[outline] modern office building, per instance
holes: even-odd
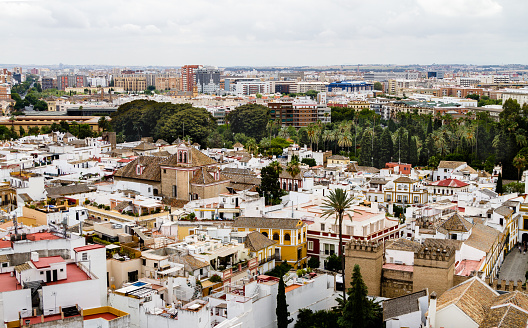
[[[373,89],[373,83],[362,81],[341,81],[339,82],[335,82],[331,83],[327,86],[328,92],[340,92],[342,91],[347,92],[351,92],[372,91]]]
[[[195,77],[195,82],[197,87],[197,91],[200,93],[212,94],[217,92],[220,87],[220,70],[216,68],[206,67],[202,67],[204,68],[199,68],[194,71]]]

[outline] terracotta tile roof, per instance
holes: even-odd
[[[371,173],[372,174],[379,173],[380,171],[380,170],[374,167],[366,166],[358,166],[357,168],[359,172]]]
[[[150,153],[151,156],[166,157],[168,157],[172,155],[167,151],[156,151],[158,152],[154,152]]]
[[[453,215],[445,221],[441,225],[440,227],[448,231],[463,232],[468,232],[472,229],[472,224],[464,218],[462,217],[457,213]]]
[[[279,176],[280,178],[291,179],[292,179],[292,178],[291,174],[286,171],[286,167],[285,169],[284,166]],[[300,180],[302,179],[302,175],[304,171],[302,170],[300,170],[300,173],[296,175],[293,179],[295,180]]]
[[[474,174],[478,173],[477,171],[470,166],[469,165],[467,166],[463,169],[462,168],[461,172],[470,174]]]
[[[75,194],[86,193],[94,191],[97,188],[90,184],[75,184],[73,185],[54,187],[46,187],[45,189],[47,192],[48,197],[53,198],[59,197],[60,196],[71,195]]]
[[[157,182],[161,181],[161,177],[160,164],[164,162],[166,158],[154,156],[140,156],[134,160],[118,170],[115,174],[115,177],[120,177],[124,178],[157,181]],[[142,174],[138,175],[137,168],[138,163],[144,168]]]
[[[397,183],[412,183],[416,182],[416,181],[407,177],[400,177],[396,179],[392,182]]]
[[[491,174],[483,170],[479,170],[478,173],[478,177],[488,178],[491,177]]]
[[[500,234],[499,231],[483,224],[478,223],[473,226],[472,231],[470,237],[463,242],[467,245],[485,252],[489,252],[492,248],[497,239]]]
[[[162,139],[158,139],[156,142],[156,144],[163,145],[169,145],[169,143]]]
[[[243,168],[224,168],[222,171],[223,174],[228,175],[251,175],[256,176],[256,172],[255,174],[252,170]]]
[[[479,325],[483,322],[490,307],[494,299],[499,294],[494,291],[481,280],[476,277],[474,277],[446,291],[438,298],[437,305],[437,312],[448,306],[453,304],[457,307]]]
[[[462,165],[466,164],[466,162],[452,161],[440,161],[438,168],[456,169],[458,167]]]
[[[32,268],[27,262],[16,266],[15,267],[14,269],[18,272],[20,272],[28,270]]]
[[[421,247],[422,247],[420,243],[413,241],[408,240],[405,238],[399,238],[386,247],[386,249],[393,250],[407,251],[412,252],[416,252],[420,251]]]
[[[485,318],[479,327],[482,328],[508,328],[527,327],[528,319],[528,313],[510,304],[508,305],[495,306],[488,310],[487,314]]]
[[[411,294],[398,297],[383,301],[383,321],[401,316],[407,314],[415,312],[420,311],[419,304],[419,298],[427,296],[427,290],[423,290]]]
[[[139,151],[144,151],[157,149],[158,148],[154,145],[146,142],[143,142],[141,143],[132,149],[132,150]]]
[[[430,248],[439,248],[444,249],[449,248],[453,249],[460,250],[461,247],[463,243],[461,240],[447,239],[426,238],[423,242],[423,245]]]
[[[178,152],[171,156],[162,163],[163,166],[189,166],[193,167],[210,165],[218,163],[215,160],[204,154],[200,151],[193,147],[185,147],[188,152],[190,163],[186,164],[178,163]]]
[[[506,294],[501,295],[496,298],[493,304],[494,306],[497,305],[507,304],[510,303],[520,307],[528,311],[528,296],[527,294],[520,291],[514,291]]]
[[[448,187],[459,188],[467,186],[468,184],[457,179],[443,179],[445,180],[436,181],[431,183],[430,185],[433,186],[444,187]]]
[[[507,217],[513,214],[513,210],[506,206],[500,206],[493,211],[496,213],[497,213],[502,216]]]
[[[303,226],[303,222],[297,219],[283,218],[275,218],[253,217],[237,217],[233,223],[233,227],[248,228],[253,228],[276,229],[297,229]]]
[[[258,251],[266,248],[277,243],[276,241],[271,240],[258,231],[253,231],[247,235],[246,239],[244,243],[245,247],[249,248],[252,252],[258,252]]]
[[[180,258],[185,262],[183,264],[185,265],[186,264],[190,267],[192,271],[200,269],[209,266],[209,263],[201,261],[197,259],[191,255],[185,255]]]
[[[333,155],[329,157],[326,159],[342,160],[350,160],[350,158],[345,156],[339,155]]]
[[[346,169],[344,170],[347,172],[358,172],[360,170],[357,161],[356,163],[355,161],[348,164]]]
[[[183,208],[185,204],[189,203],[189,200],[183,200],[174,198],[164,199],[164,203],[174,208]]]
[[[129,201],[123,201],[121,202],[115,206],[114,210],[119,211],[119,212],[123,210],[130,205],[131,205],[131,202]]]
[[[201,185],[214,183],[216,181],[215,180],[211,174],[209,174],[205,168],[201,168],[195,172],[190,182],[192,184],[197,184]]]
[[[380,185],[384,185],[389,181],[387,181],[383,178],[372,178],[370,181],[371,186],[373,184],[378,184],[376,185],[382,184]]]

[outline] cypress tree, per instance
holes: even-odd
[[[372,166],[372,137],[371,133],[367,130],[363,133],[363,135],[360,142],[360,147],[359,160],[362,166]]]
[[[342,316],[337,320],[341,327],[368,328],[382,326],[382,312],[379,304],[367,298],[368,290],[362,278],[359,265],[355,264],[353,271],[351,284],[352,288],[348,291],[349,296],[345,303],[342,312]]]
[[[431,135],[433,132],[432,120],[430,117],[428,122],[426,136],[427,136]]]
[[[417,145],[416,141],[414,137],[412,137],[410,138],[409,147],[409,163],[413,165],[414,166],[416,166],[418,162],[418,152]]]
[[[502,175],[503,174],[499,173],[495,192],[500,195],[503,194],[503,190]]]
[[[390,131],[387,127],[386,129],[384,129],[381,135],[380,147],[379,152],[379,166],[380,168],[385,167],[386,163],[390,162],[393,154],[393,143]]]
[[[288,317],[290,314],[287,309],[288,305],[286,301],[285,288],[285,284],[282,276],[281,275],[279,282],[277,297],[276,313],[277,319],[277,328],[287,328],[289,324],[294,320]]]

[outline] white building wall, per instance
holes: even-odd
[[[386,249],[385,254],[386,259],[387,263],[392,263],[408,265],[414,265],[414,252],[404,251],[398,250]]]
[[[472,320],[463,312],[459,308],[454,305],[450,305],[436,312],[436,323],[435,327],[446,327],[444,328],[453,327],[476,328],[479,326]]]
[[[87,262],[82,262],[84,266],[90,270],[98,279],[99,285],[99,289],[100,301],[101,305],[106,306],[107,304],[107,271],[106,248],[99,248],[81,252],[77,252],[75,258],[76,262],[81,262],[83,258],[83,254],[87,254]]]
[[[23,317],[31,316],[32,307],[31,294],[31,289],[20,289],[7,292],[0,293],[0,322],[6,322],[11,321],[18,320],[19,316],[18,317],[19,310]]]
[[[91,280],[89,280],[46,286],[42,286],[42,301],[44,314],[50,314],[57,313],[59,307],[73,306],[77,304],[82,308],[93,308],[102,306],[99,293],[99,282],[96,278]]]

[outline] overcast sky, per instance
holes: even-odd
[[[443,63],[506,64],[515,63],[526,64],[528,56],[527,0],[259,0],[141,0],[62,0],[22,1],[0,0],[0,62],[24,64],[84,64],[180,66],[186,64],[200,64],[222,66],[247,65],[253,66],[282,65],[386,64],[422,64]]]

